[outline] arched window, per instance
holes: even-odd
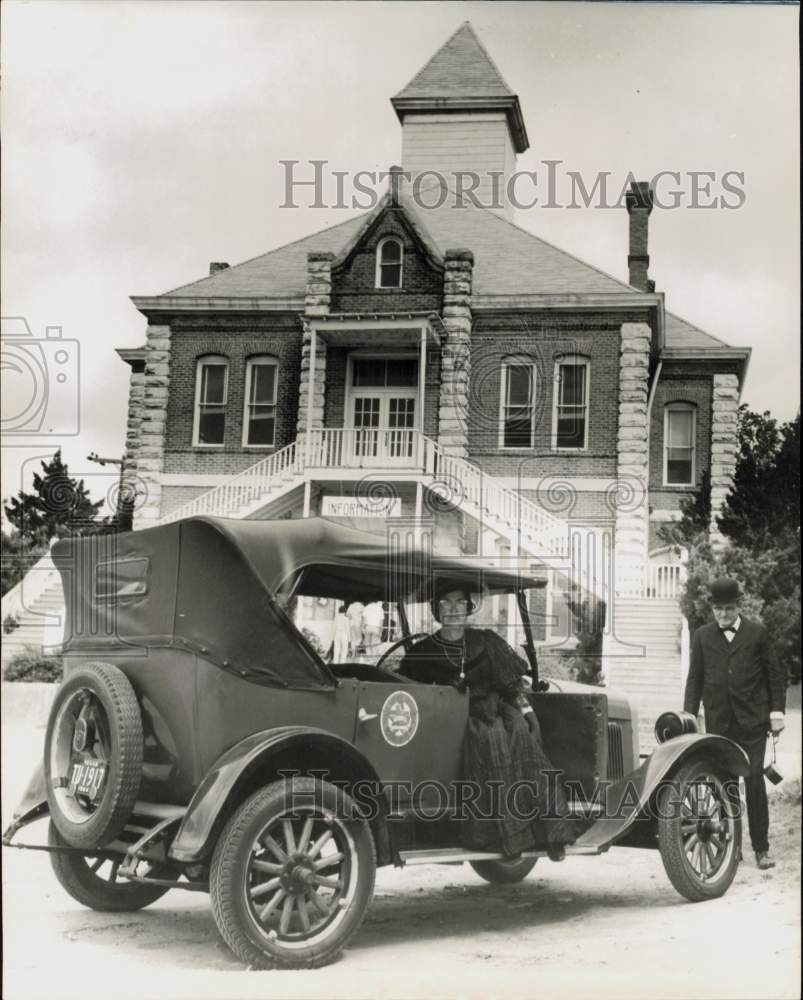
[[[530,448],[534,447],[536,390],[536,364],[528,358],[511,357],[503,360],[502,369],[500,426],[499,446],[503,448]]]
[[[561,450],[582,450],[588,447],[590,361],[583,356],[560,356],[556,361],[553,410],[553,448]]]
[[[245,390],[245,407],[243,425],[243,445],[255,447],[273,447],[275,443],[275,432],[278,374],[278,362],[276,358],[268,356],[256,356],[247,360]]]
[[[223,447],[225,434],[225,416],[228,388],[228,358],[216,355],[206,355],[198,359],[196,369],[196,382],[193,439],[194,447]]]
[[[696,408],[693,404],[682,402],[675,402],[665,405],[664,434],[664,485],[693,486],[695,482],[695,472]]]
[[[395,237],[386,237],[378,244],[376,254],[376,278],[375,283],[377,288],[402,288],[403,243]]]

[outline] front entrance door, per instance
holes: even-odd
[[[412,458],[417,415],[417,363],[415,359],[403,358],[354,358],[353,362],[350,399],[350,416],[353,429],[353,455],[360,465],[378,465],[395,464]]]

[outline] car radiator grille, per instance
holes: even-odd
[[[607,776],[609,780],[618,780],[624,776],[624,766],[623,743],[622,731],[620,725],[614,722],[608,722],[608,767]]]

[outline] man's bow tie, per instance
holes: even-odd
[[[735,634],[736,630],[732,625],[727,627],[720,627],[719,631],[724,634],[731,633]]]

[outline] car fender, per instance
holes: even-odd
[[[12,822],[3,834],[2,841],[4,845],[8,845],[19,829],[44,815],[48,812],[48,806],[46,790],[46,782],[43,762],[39,762],[30,778],[19,804],[12,814]]]
[[[345,764],[353,778],[374,783],[372,787],[380,789],[379,778],[371,764],[351,743],[325,730],[304,726],[287,726],[255,733],[238,742],[218,758],[194,793],[169,852],[170,858],[187,863],[199,861],[211,852],[220,827],[238,801],[239,793],[253,775],[280,752],[297,747],[308,753],[312,750],[322,752],[331,764]],[[334,778],[342,777],[338,770]]]
[[[713,756],[725,769],[738,776],[746,776],[749,772],[748,756],[736,743],[722,736],[703,734],[686,734],[659,744],[645,762],[634,772],[604,789],[601,795],[602,815],[576,840],[575,847],[585,847],[599,851],[605,850],[624,835],[637,819],[645,816],[651,799],[658,787],[672,776],[682,764],[696,756],[704,754]]]

